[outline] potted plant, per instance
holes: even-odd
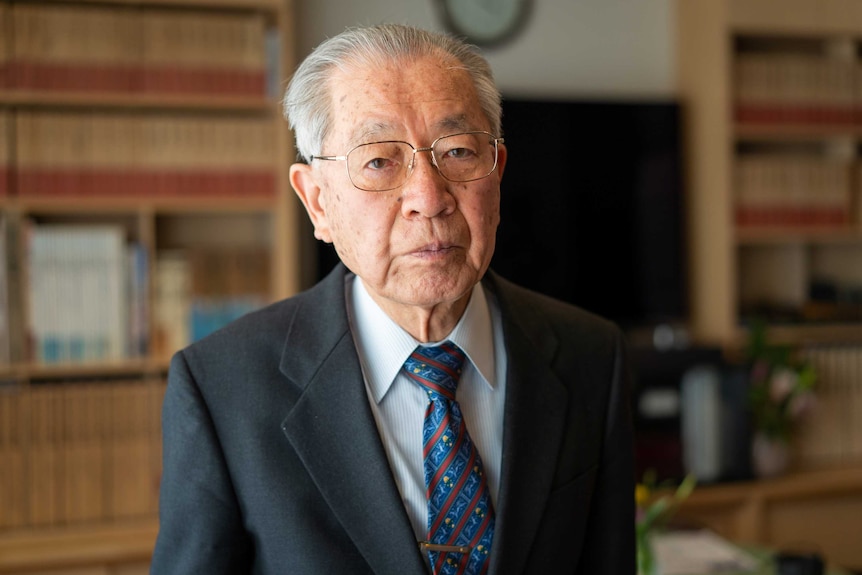
[[[753,422],[752,462],[755,473],[762,478],[779,475],[785,471],[789,463],[790,442],[799,422],[812,410],[816,402],[814,391],[817,375],[811,363],[801,358],[792,346],[771,344],[768,340],[766,325],[762,322],[754,322],[751,327],[747,352],[750,382],[748,400]]]
[[[656,575],[656,569],[652,538],[655,533],[665,528],[684,500],[691,494],[697,483],[695,476],[690,474],[683,479],[673,492],[655,496],[656,486],[655,473],[650,470],[644,473],[643,480],[636,485],[635,495],[636,512],[637,575]]]

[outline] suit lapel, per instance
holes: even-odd
[[[490,572],[523,573],[535,537],[541,523],[557,466],[561,438],[567,418],[568,392],[549,366],[559,344],[551,329],[527,309],[518,306],[518,299],[511,294],[503,281],[493,275],[488,285],[496,292],[502,312],[505,338],[508,357],[501,481],[497,513],[498,520],[493,547]]]
[[[307,303],[297,313],[291,325],[282,360],[282,372],[304,391],[281,427],[323,495],[375,573],[396,575],[427,572],[380,440],[363,383],[359,361],[346,319],[344,300],[343,267],[339,266],[320,287],[305,296]],[[584,418],[566,412],[569,393],[550,368],[559,344],[549,327],[521,304],[506,282],[491,274],[486,284],[496,295],[501,308],[508,361],[501,483],[497,506],[497,520],[490,572],[523,572],[553,484],[562,433],[567,420],[576,423]]]
[[[322,288],[322,297],[313,297],[298,313],[290,329],[281,370],[303,390],[302,395],[283,421],[283,431],[331,508],[375,573],[407,574],[425,572],[424,562],[418,550],[411,526],[387,460],[368,401],[357,355],[348,327],[344,304],[343,273],[343,269],[333,273]]]

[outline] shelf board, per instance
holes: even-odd
[[[0,90],[0,105],[31,108],[89,108],[127,110],[167,111],[174,110],[188,112],[266,113],[271,114],[279,113],[277,101],[269,98],[249,96],[189,95],[175,95],[128,93],[83,92],[56,92],[25,90]]]
[[[47,364],[34,362],[9,364],[0,366],[0,379],[24,380],[33,379],[50,379],[104,377],[118,377],[162,374],[166,372],[169,364],[169,359],[146,358],[148,359],[135,359],[80,363],[65,363]]]
[[[767,245],[774,244],[779,245],[794,244],[851,244],[862,243],[862,230],[854,228],[818,227],[767,227],[762,228],[735,228],[735,238],[738,245]]]
[[[117,5],[139,7],[193,8],[198,9],[221,9],[251,11],[263,11],[276,12],[284,9],[286,4],[283,0],[48,0],[51,2],[61,4],[90,4]]]
[[[789,324],[771,323],[768,328],[768,338],[771,343],[787,345],[822,344],[845,344],[849,343],[862,344],[862,323],[830,323],[825,322],[807,324],[801,323]],[[743,326],[738,326],[733,340],[730,344],[731,349],[743,349],[748,341],[748,329]]]
[[[862,464],[857,463],[833,468],[806,471],[800,470],[778,478],[699,486],[683,504],[683,509],[688,510],[740,505],[752,498],[767,502],[793,500],[826,496],[832,497],[845,493],[862,493]]]
[[[0,535],[0,573],[15,573],[43,569],[68,569],[74,566],[84,566],[146,562],[150,561],[158,530],[158,523],[156,518],[115,524],[106,524],[95,527],[77,527],[19,531]]]
[[[862,343],[862,324],[842,323],[826,323],[822,324],[813,324],[783,325],[779,324],[771,325],[768,330],[770,341],[802,344],[807,343]]]
[[[98,197],[88,198],[76,198],[74,203],[64,203],[59,200],[69,198],[46,198],[6,198],[0,205],[6,209],[15,210],[24,213],[53,214],[87,214],[134,213],[143,212],[159,214],[208,213],[270,213],[278,207],[278,198],[245,197],[147,198]]]
[[[839,138],[848,138],[855,139],[862,138],[862,126],[842,125],[786,124],[762,125],[738,124],[734,127],[735,137],[740,140],[757,141],[784,141],[791,142],[795,141],[828,140]]]

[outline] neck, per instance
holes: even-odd
[[[451,302],[443,302],[430,306],[419,306],[402,304],[379,298],[374,294],[369,292],[371,296],[384,312],[403,329],[418,341],[423,343],[440,341],[447,337],[455,327],[462,316],[470,300],[472,293],[472,289],[456,300]]]

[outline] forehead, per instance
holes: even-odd
[[[452,59],[426,56],[416,59],[401,58],[380,63],[356,62],[337,70],[330,79],[332,136],[347,143],[356,144],[383,137],[406,137],[415,130],[429,130],[437,135],[470,129],[486,129],[487,123],[481,110],[472,80],[468,73]]]

